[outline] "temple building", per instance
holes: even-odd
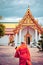
[[[19,21],[19,23],[16,22],[16,23],[11,23],[9,24],[8,22],[7,24],[3,23],[5,26],[8,26],[8,27],[6,27],[5,34],[4,38],[6,38],[7,43],[9,43],[9,41],[10,40],[9,37],[11,37],[12,36],[12,38],[14,38],[14,43],[15,43],[15,45],[17,46],[17,45],[20,45],[20,44],[22,41],[26,42],[28,44],[31,45],[33,42],[36,42],[37,43],[40,38],[40,35],[43,33],[43,30],[42,27],[39,25],[38,21],[32,16],[32,14],[29,8],[27,10],[23,18]],[[8,25],[10,25],[8,26]],[[10,27],[9,27],[10,26]],[[11,26],[12,26],[12,27]],[[11,28],[10,28],[11,27]]]

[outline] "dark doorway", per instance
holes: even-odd
[[[27,37],[27,44],[30,44],[30,37]]]

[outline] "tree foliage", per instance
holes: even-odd
[[[5,31],[5,26],[2,24],[0,24],[0,39],[3,35],[4,37]]]
[[[3,18],[3,16],[0,16],[0,20],[4,19]]]

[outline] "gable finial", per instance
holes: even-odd
[[[29,10],[29,6],[28,4],[28,8]]]

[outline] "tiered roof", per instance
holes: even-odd
[[[36,30],[40,33],[43,33],[43,30],[40,25],[39,25],[37,20],[33,17],[31,12],[29,8],[28,9],[25,14],[23,18],[19,23],[17,27],[14,29],[14,34],[18,33],[21,28],[22,30],[23,26],[30,26],[34,29],[38,29]]]

